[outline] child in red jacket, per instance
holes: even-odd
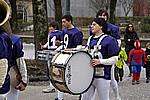
[[[132,74],[133,72],[132,81],[132,85],[136,84],[134,83],[139,84],[140,73],[141,71],[141,66],[143,66],[146,62],[146,58],[145,51],[141,48],[141,44],[139,40],[136,40],[134,43],[134,48],[130,51],[128,61],[132,68]]]

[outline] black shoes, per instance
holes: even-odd
[[[149,83],[150,79],[148,79],[147,78],[146,83]]]
[[[129,77],[131,77],[132,76],[131,72],[128,76]]]
[[[132,80],[132,85],[139,84],[140,84],[139,80],[135,81],[136,80]]]
[[[120,81],[122,81],[122,77],[120,77]]]
[[[135,81],[133,79],[132,81],[132,85],[135,85]]]
[[[57,98],[55,98],[55,100],[60,100]],[[62,100],[64,100],[63,98]]]
[[[140,84],[139,79],[138,81],[137,79],[136,84]]]

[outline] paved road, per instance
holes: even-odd
[[[150,100],[150,83],[145,83],[145,69],[142,69],[141,77],[140,82],[140,84],[138,85],[131,85],[131,79],[132,78],[128,77],[127,78],[128,70],[126,66],[124,68],[125,74],[124,79],[123,81],[119,83],[119,88],[120,94],[122,98],[122,100]],[[46,83],[48,82],[38,82],[38,84],[33,85],[33,84],[28,86],[26,90],[25,91],[20,93],[19,100],[54,100],[55,96],[56,98],[57,93],[42,93],[42,89],[45,88],[46,88]],[[32,44],[24,44],[25,56],[25,58],[30,59],[34,59],[35,54],[34,53],[34,45]],[[70,94],[65,94],[65,95],[64,99],[67,100],[78,100],[78,96],[68,95]],[[112,89],[110,89],[110,100],[115,100],[114,95],[112,91]],[[97,94],[95,100],[99,100]]]
[[[123,81],[119,83],[119,88],[120,94],[122,98],[122,100],[150,100],[150,83],[145,83],[145,69],[142,69],[141,77],[140,82],[140,84],[138,85],[131,85],[131,78],[129,77],[127,77],[128,71],[126,66],[125,68],[125,74],[124,79]],[[55,93],[42,93],[42,89],[45,88],[46,88],[46,86],[45,82],[41,82],[39,86],[39,84],[34,86],[33,85],[29,85],[25,91],[20,94],[19,98],[21,98],[18,100],[54,100],[54,99],[57,94]],[[67,100],[78,100],[78,96],[68,95],[70,94],[65,94],[65,95],[64,99]],[[115,100],[114,95],[112,89],[110,89],[110,100]],[[99,100],[97,94],[95,100]]]

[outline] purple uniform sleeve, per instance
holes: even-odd
[[[114,25],[110,23],[107,23],[108,27],[107,32],[108,30],[108,34],[116,39],[120,39],[119,27]]]
[[[13,65],[17,64],[16,59],[17,59],[24,56],[23,47],[23,43],[20,37],[16,36],[17,35],[12,35],[11,38],[13,44],[13,48],[12,53],[13,51],[12,56],[12,65]]]
[[[104,59],[107,58],[114,56],[117,56],[119,52],[119,48],[117,44],[117,40],[112,37],[109,36],[105,38],[101,45],[102,45],[102,50],[101,51],[104,58]]]

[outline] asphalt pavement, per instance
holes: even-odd
[[[119,87],[120,97],[121,95],[122,100],[150,100],[150,83],[146,83],[145,80],[146,82],[145,75],[145,70],[143,67],[140,80],[140,84],[136,85],[132,85],[131,82],[131,77],[126,76],[128,75],[128,69],[127,67],[123,68],[125,69],[124,72],[125,70],[125,75],[123,79],[123,81],[118,83]],[[32,84],[28,85],[28,86],[25,91],[21,92],[20,93],[19,100],[55,100],[53,99],[57,96],[57,92],[53,93],[44,93],[43,94],[42,89],[46,88],[47,82],[37,82],[36,84]],[[78,100],[78,95],[76,95],[64,94],[64,100]],[[110,100],[116,100],[114,96],[114,94],[111,88],[110,91]],[[99,100],[97,94],[95,100]]]
[[[123,78],[123,81],[118,83],[119,87],[119,89],[120,95],[122,100],[150,100],[150,83],[146,83],[145,74],[145,70],[143,67],[142,69],[140,81],[140,84],[132,85],[131,81],[131,77],[128,77],[128,67],[126,66],[124,66],[124,72],[125,74]],[[47,87],[47,82],[38,82],[34,83],[30,83],[26,89],[25,91],[21,92],[20,91],[19,100],[55,100],[53,99],[57,96],[57,92],[53,93],[43,93],[42,90]],[[32,59],[34,59],[34,45],[32,44],[24,44],[25,56],[25,58]],[[64,100],[78,100],[78,97],[80,96],[76,95],[64,94]],[[111,88],[110,91],[110,100],[116,100],[113,92]],[[98,97],[98,95],[96,95],[95,100],[99,100]]]

